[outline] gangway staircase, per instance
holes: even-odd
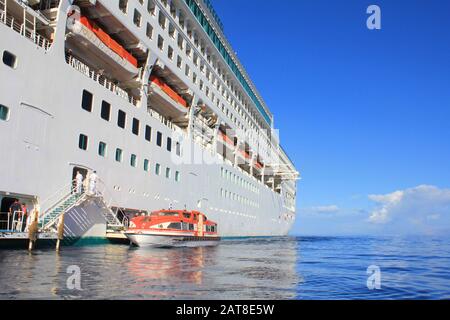
[[[125,228],[124,221],[120,221],[117,216],[117,212],[115,213],[107,203],[105,199],[104,192],[98,191],[94,193],[90,193],[82,187],[81,190],[76,190],[75,185],[75,181],[73,181],[68,185],[67,185],[58,191],[43,203],[43,205],[53,203],[39,218],[39,228],[41,231],[52,232],[56,232],[58,227],[59,222],[62,215],[77,206],[88,200],[98,200],[101,204],[102,208],[101,213],[104,218],[107,225],[107,229],[112,230],[122,230]]]

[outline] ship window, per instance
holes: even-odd
[[[164,40],[159,34],[158,37],[158,48],[161,50],[163,50],[164,46]]]
[[[182,230],[181,223],[170,223],[168,227],[168,229]]]
[[[137,163],[137,156],[134,154],[132,154],[130,160],[130,164],[132,167],[136,167]]]
[[[17,65],[17,57],[13,54],[8,51],[4,51],[3,54],[3,63],[8,66],[14,69],[16,69]]]
[[[177,156],[181,156],[181,146],[180,142],[176,142],[176,154]]]
[[[172,60],[173,60],[173,55],[174,51],[172,47],[170,45],[168,48],[168,58]]]
[[[111,105],[107,102],[106,101],[102,101],[101,112],[101,118],[107,121],[110,121]]]
[[[166,168],[166,175],[165,173],[166,177],[167,178],[169,179],[171,175],[171,169],[170,168]]]
[[[141,26],[141,15],[137,9],[134,10],[134,15],[133,20],[134,24],[139,27]]]
[[[159,13],[159,18],[158,20],[160,25],[162,29],[165,29],[166,27],[166,18],[163,12],[161,10]]]
[[[160,175],[161,167],[161,166],[158,162],[155,167],[155,173],[156,175]]]
[[[139,131],[140,123],[138,119],[134,118],[133,117],[132,130],[133,134],[138,135],[139,135]]]
[[[180,182],[181,178],[180,173],[179,171],[176,171],[175,176],[175,180],[176,182]]]
[[[124,111],[120,110],[118,112],[118,121],[117,123],[120,128],[125,128],[126,124],[126,113]]]
[[[85,111],[91,112],[92,110],[93,97],[92,93],[89,92],[85,90],[83,90],[82,99],[82,109],[87,110]]]
[[[151,130],[152,130],[150,126],[147,125],[145,131],[145,139],[150,142],[151,140]]]
[[[98,153],[100,156],[105,157],[106,157],[107,148],[107,144],[103,142],[100,142],[99,144]]]
[[[116,151],[115,160],[118,162],[122,162],[123,158],[123,151],[119,148],[117,148]]]
[[[156,8],[154,0],[148,0],[148,6],[147,8],[149,13],[153,15],[155,15],[155,8]]]
[[[147,25],[146,34],[149,39],[152,39],[153,37],[153,26],[149,23],[147,23]]]
[[[171,152],[172,148],[172,140],[169,136],[167,139],[167,144],[166,148],[167,146],[167,151]]]
[[[157,146],[161,147],[162,145],[162,133],[158,131],[157,134]]]
[[[7,121],[9,120],[9,108],[3,105],[0,105],[0,120]]]
[[[149,161],[150,160],[146,159],[144,161],[144,171],[148,172],[149,170]]]
[[[127,13],[128,1],[129,0],[120,0],[119,3],[119,8],[123,13]]]
[[[82,150],[87,150],[88,146],[88,137],[86,135],[80,134],[79,139],[79,148]]]
[[[194,231],[194,224],[189,224],[189,229],[190,231]]]

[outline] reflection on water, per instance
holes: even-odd
[[[38,250],[30,254],[23,250],[0,250],[0,299],[224,299],[450,299],[450,243],[448,239],[422,238],[341,238],[306,237],[302,238],[276,238],[227,240],[213,248],[143,249],[117,245],[109,245],[74,247],[65,247],[59,255],[52,250]],[[382,272],[382,289],[374,291],[367,289],[367,268],[370,264],[379,266]],[[81,291],[68,289],[67,282],[73,274],[67,274],[68,266],[78,266],[81,273]]]
[[[269,239],[228,240],[215,247],[164,249],[145,249],[116,245],[64,248],[60,255],[51,250],[37,251],[30,254],[24,251],[0,251],[0,299],[32,298],[63,299],[221,299],[295,299],[298,278],[295,271],[297,250],[297,240],[292,238]],[[80,266],[81,274],[81,291],[67,289],[67,281],[72,274],[67,273],[67,268],[72,265]]]

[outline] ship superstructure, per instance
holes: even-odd
[[[0,66],[0,188],[1,212],[6,212],[14,198],[32,205],[38,204],[42,212],[47,212],[47,222],[58,215],[51,211],[69,197],[67,189],[78,171],[85,175],[96,170],[100,180],[107,208],[127,215],[170,208],[191,210],[199,208],[220,225],[219,236],[266,236],[287,234],[295,219],[296,184],[299,174],[281,146],[272,115],[225,37],[222,24],[208,0],[27,0],[0,0],[0,52],[2,59]]]

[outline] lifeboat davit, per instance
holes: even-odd
[[[205,215],[196,211],[161,210],[152,213],[148,216],[139,216],[132,219],[128,229],[125,233],[126,237],[135,245],[142,247],[152,246],[153,247],[187,247],[210,246],[217,245],[220,240],[216,223],[207,219]]]
[[[70,32],[66,35],[66,46],[86,62],[104,71],[104,73],[119,81],[129,81],[136,77],[139,73],[137,59],[133,56],[96,24],[86,17],[82,16],[78,18],[73,15],[67,19],[67,28]]]

